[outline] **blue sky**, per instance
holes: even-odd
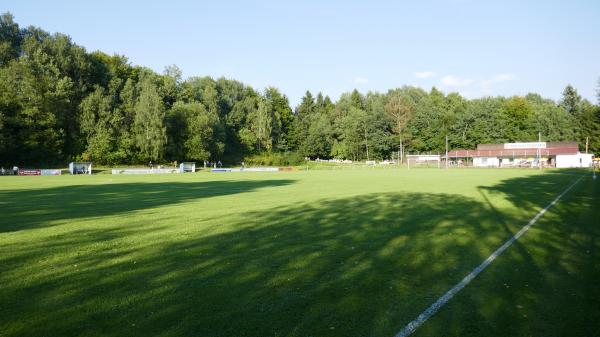
[[[0,5],[2,12],[10,11],[21,26],[36,25],[48,31],[67,33],[78,44],[88,49],[126,55],[131,62],[162,72],[166,65],[177,64],[185,76],[224,76],[242,81],[260,90],[267,86],[275,86],[289,96],[292,104],[296,104],[307,89],[313,92],[322,91],[336,100],[342,92],[357,88],[362,92],[381,91],[405,85],[415,85],[429,90],[433,85],[446,92],[456,91],[470,98],[491,95],[518,95],[535,92],[557,100],[567,83],[575,86],[582,96],[596,102],[597,81],[600,76],[600,1],[484,1],[466,0],[382,1],[167,1],[52,1],[4,0]]]

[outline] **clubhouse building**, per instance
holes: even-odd
[[[579,152],[578,142],[535,142],[515,143],[493,144],[479,144],[476,150],[453,150],[448,152],[448,158],[450,162],[456,165],[463,165],[467,164],[476,167],[537,167],[541,164],[544,167],[569,168],[578,167],[590,167],[593,162],[593,155]]]

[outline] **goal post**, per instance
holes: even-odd
[[[407,164],[409,169],[411,168],[428,167],[441,168],[441,163],[442,157],[439,155],[406,155]]]

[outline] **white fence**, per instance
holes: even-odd
[[[112,169],[112,174],[163,174],[176,173],[180,173],[179,169],[172,168],[166,169],[150,169],[141,168],[137,169]]]

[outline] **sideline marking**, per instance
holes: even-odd
[[[514,235],[498,248],[478,266],[474,269],[458,283],[448,291],[400,331],[393,337],[407,337],[423,324],[460,291],[467,285],[495,260],[499,256],[517,240],[531,228],[543,214],[553,206],[583,178],[582,175],[553,200],[552,202],[539,212],[524,226]]]

